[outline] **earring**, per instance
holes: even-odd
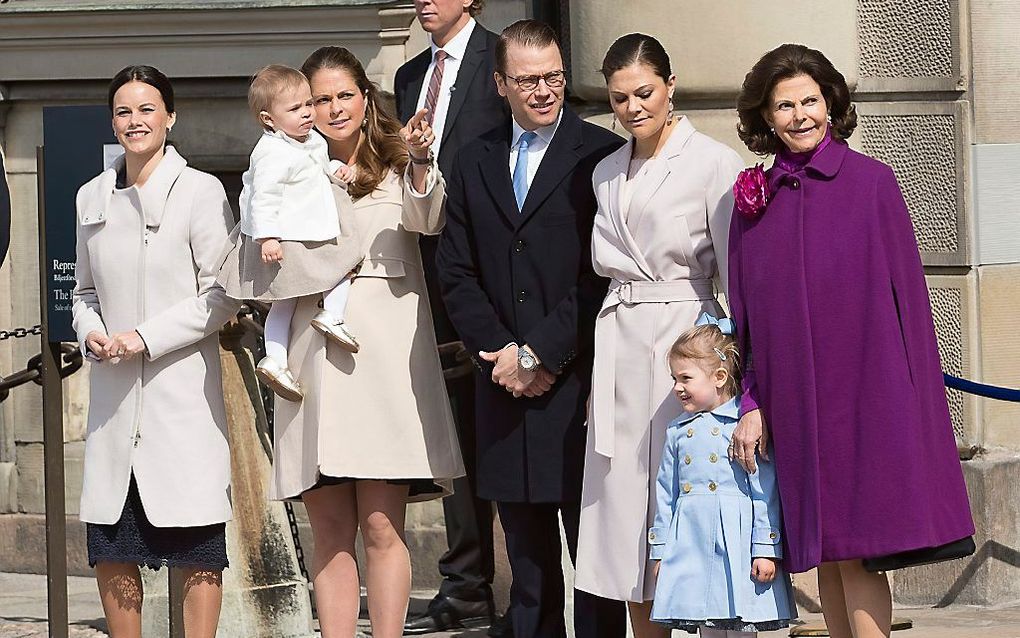
[[[775,128],[771,126],[769,128],[770,133],[773,135],[775,135]]]
[[[611,130],[615,132],[617,127],[617,118],[615,114],[616,113],[613,114]]]
[[[672,125],[674,121],[674,111],[673,96],[674,95],[670,94],[669,99],[670,106],[667,117],[667,125]]]
[[[831,124],[832,122],[831,114],[827,113],[827,115],[826,120],[828,124]]]
[[[172,126],[168,126],[167,129],[167,134],[169,135],[172,131]]]

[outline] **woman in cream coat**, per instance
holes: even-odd
[[[163,145],[175,118],[172,87],[166,77],[153,67],[139,66],[123,69],[112,81],[109,94],[114,130],[126,153],[115,165],[83,186],[78,193],[77,262],[72,322],[84,352],[91,361],[90,398],[80,518],[87,523],[89,560],[94,566],[111,633],[118,636],[141,636],[141,585],[138,566],[157,568],[165,565],[185,571],[185,626],[188,637],[215,635],[221,595],[220,574],[226,563],[224,524],[232,516],[229,495],[230,468],[216,331],[239,310],[215,283],[217,264],[232,218],[222,185],[213,176],[191,169],[173,147]]]
[[[667,424],[683,411],[673,393],[666,355],[672,343],[704,311],[722,317],[713,282],[724,267],[732,198],[729,191],[743,163],[733,150],[695,131],[686,117],[673,115],[672,99],[675,83],[665,51],[653,37],[633,33],[614,42],[602,66],[615,116],[634,139],[598,164],[592,177],[599,205],[593,232],[592,248],[595,271],[612,280],[596,324],[596,342],[578,548],[576,588],[607,598],[629,601],[634,634],[639,638],[668,635],[668,630],[648,621],[655,580],[648,554],[647,533],[654,519],[656,474],[663,449]]]
[[[360,589],[354,542],[360,527],[366,550],[368,605],[373,637],[394,638],[402,635],[410,588],[410,561],[403,537],[406,502],[444,496],[452,479],[463,475],[464,471],[435,342],[418,245],[419,234],[437,234],[443,227],[444,184],[428,148],[435,139],[421,111],[404,128],[380,107],[376,91],[356,57],[341,47],[323,47],[312,54],[302,67],[311,84],[317,129],[326,137],[330,158],[342,160],[356,172],[349,189],[355,221],[341,226],[357,229],[354,247],[352,262],[341,265],[341,271],[362,262],[348,300],[347,320],[359,327],[360,353],[351,354],[328,342],[308,324],[317,311],[322,295],[300,298],[292,321],[289,366],[305,393],[301,403],[276,399],[274,472],[271,489],[274,498],[301,498],[307,509],[315,541],[311,570],[323,638],[354,636],[359,611]]]

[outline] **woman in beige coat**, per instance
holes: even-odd
[[[615,116],[633,137],[631,142],[600,162],[592,176],[599,205],[593,232],[592,249],[595,272],[612,279],[596,324],[596,342],[578,548],[576,588],[607,598],[629,601],[632,626],[636,637],[668,636],[668,629],[650,623],[650,604],[654,591],[654,577],[648,557],[647,533],[655,514],[655,484],[668,422],[683,412],[673,393],[666,355],[672,343],[704,311],[721,316],[712,279],[724,275],[733,182],[744,164],[733,150],[695,131],[687,118],[673,114],[672,99],[675,83],[666,52],[655,39],[638,33],[619,38],[607,52],[603,67]]]
[[[292,323],[289,364],[305,394],[301,403],[276,399],[274,472],[271,491],[274,498],[301,498],[306,505],[315,540],[311,569],[323,638],[354,636],[361,597],[354,542],[359,528],[366,546],[368,606],[375,638],[400,637],[410,594],[410,562],[403,536],[406,502],[444,496],[451,480],[464,472],[437,352],[418,245],[418,234],[437,234],[443,227],[444,184],[429,151],[434,136],[421,111],[402,131],[398,122],[380,108],[377,88],[368,80],[359,61],[346,49],[324,46],[309,57],[302,69],[311,82],[317,129],[326,137],[330,158],[341,160],[356,172],[348,191],[354,200],[354,224],[341,223],[358,231],[354,262],[363,261],[348,300],[347,320],[359,327],[360,352],[354,355],[328,342],[309,326],[322,295],[299,299]]]
[[[192,169],[165,139],[175,120],[172,88],[166,76],[150,66],[124,68],[111,83],[109,98],[114,130],[126,154],[113,166],[83,186],[77,195],[77,285],[74,293],[73,324],[84,352],[91,361],[89,410],[80,516],[87,524],[89,560],[94,567],[111,634],[118,636],[141,636],[141,567],[182,569],[185,581],[185,628],[188,636],[215,636],[221,598],[220,575],[227,563],[223,524],[232,517],[229,496],[230,470],[216,331],[239,310],[215,283],[217,262],[232,219],[222,185],[212,176]]]

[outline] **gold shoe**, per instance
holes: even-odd
[[[327,310],[321,310],[310,322],[312,327],[331,341],[343,349],[356,354],[361,349],[355,337],[347,330],[343,321],[337,321]]]
[[[263,357],[256,366],[256,376],[279,396],[289,401],[300,402],[303,398],[303,394],[298,383],[287,368],[280,366],[277,361],[269,357]]]

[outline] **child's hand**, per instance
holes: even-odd
[[[354,172],[351,167],[344,165],[337,169],[337,171],[332,175],[345,184],[348,185],[354,180]]]
[[[261,256],[264,263],[269,264],[281,261],[283,260],[283,252],[281,242],[274,238],[263,239],[258,240],[261,245]]]
[[[775,559],[769,558],[753,558],[752,565],[751,575],[754,580],[760,583],[769,583],[774,580],[777,568]]]
[[[661,560],[654,560],[653,563],[653,575],[655,580],[657,581],[661,564]]]

